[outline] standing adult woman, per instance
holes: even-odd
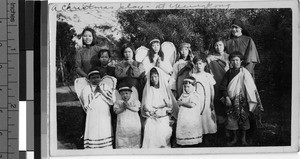
[[[83,44],[82,48],[78,50],[75,59],[76,57],[76,65],[75,65],[77,73],[80,77],[88,77],[87,75],[91,69],[92,68],[97,66],[98,64],[99,66],[98,52],[99,52],[101,48],[100,47],[95,44],[97,44],[96,37],[96,33],[92,28],[86,27],[82,32],[82,44]]]
[[[217,39],[214,44],[214,51],[208,55],[207,60],[209,65],[210,71],[213,75],[213,77],[216,82],[216,84],[214,86],[215,94],[214,105],[217,117],[217,122],[218,124],[222,124],[224,123],[226,119],[226,115],[225,108],[223,104],[220,100],[220,99],[222,96],[219,92],[219,87],[222,80],[226,72],[229,68],[229,64],[228,57],[229,55],[225,52],[226,48],[222,39]]]
[[[143,87],[145,83],[145,71],[144,67],[142,63],[135,60],[135,49],[133,45],[129,44],[124,44],[121,50],[121,54],[123,58],[123,60],[118,63],[115,67],[115,74],[118,80],[117,88],[121,83],[126,83],[130,84],[133,88],[132,89],[133,93],[133,97],[140,100],[141,102]]]
[[[232,21],[231,28],[231,38],[227,41],[225,45],[227,46],[227,51],[229,55],[233,52],[238,51],[242,53],[245,58],[245,67],[252,75],[254,78],[254,70],[255,64],[260,62],[258,53],[254,42],[251,37],[250,38],[248,33],[244,28],[244,26],[241,20],[235,19]]]

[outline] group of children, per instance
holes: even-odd
[[[243,56],[240,52],[234,52],[229,55],[229,60],[230,68],[226,73],[221,81],[219,90],[215,90],[216,81],[213,76],[207,68],[209,64],[205,55],[199,55],[195,56],[191,53],[190,44],[184,43],[179,47],[181,55],[179,60],[173,65],[173,73],[167,81],[163,70],[158,67],[153,67],[147,72],[145,85],[143,89],[142,100],[132,97],[132,85],[125,83],[116,88],[117,79],[114,77],[114,67],[108,66],[108,61],[110,57],[110,50],[103,50],[99,52],[99,58],[101,65],[97,68],[90,71],[87,76],[89,85],[84,88],[80,97],[86,114],[86,122],[84,140],[84,148],[153,148],[176,147],[190,147],[197,146],[203,142],[203,136],[206,134],[213,134],[217,132],[217,117],[214,106],[215,100],[215,92],[220,91],[222,96],[219,100],[223,102],[227,116],[226,129],[233,131],[233,140],[228,143],[228,147],[234,145],[237,141],[237,130],[242,129],[242,144],[247,145],[246,136],[246,132],[249,128],[249,113],[262,111],[262,107],[254,81],[250,73],[242,66]],[[103,81],[104,76],[107,79],[111,79],[108,84]],[[114,115],[117,115],[117,119],[112,119]]]

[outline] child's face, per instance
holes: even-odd
[[[92,76],[91,74],[89,79],[91,83],[91,84],[96,85],[98,85],[100,83],[101,77],[99,74],[92,74]]]
[[[152,85],[157,86],[159,82],[159,75],[155,73],[153,73],[152,75],[151,73],[150,80],[151,84],[152,82]]]
[[[152,44],[152,48],[156,54],[157,53],[158,53],[160,49],[160,43],[156,42],[155,42],[153,43]]]
[[[238,57],[233,57],[230,61],[230,62],[234,69],[235,68],[236,69],[241,67],[241,64],[242,60]]]
[[[224,45],[222,41],[219,41],[215,43],[215,48],[216,52],[221,53],[224,51]]]
[[[91,44],[93,40],[93,36],[91,32],[89,31],[85,31],[82,38],[83,38],[84,43],[87,45],[91,45]]]
[[[108,52],[103,52],[100,57],[99,59],[102,66],[106,66],[109,62],[109,57]]]
[[[189,53],[189,49],[186,47],[182,47],[180,51],[181,55],[185,58],[187,57]]]
[[[128,49],[127,47],[124,51],[124,56],[126,60],[132,60],[133,58],[133,53],[132,49],[128,47]]]
[[[197,71],[199,72],[203,72],[205,68],[206,64],[206,63],[201,60],[197,61],[196,65],[195,63]]]
[[[234,25],[231,27],[231,32],[233,36],[238,36],[242,34],[242,28]]]
[[[122,100],[127,101],[131,98],[131,93],[133,92],[126,90],[122,91],[120,93]]]
[[[187,82],[189,83],[184,83],[183,88],[185,93],[186,92],[188,94],[192,92],[194,88],[194,87],[191,83]]]

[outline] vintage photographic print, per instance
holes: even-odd
[[[50,156],[69,156],[78,155],[89,156],[113,154],[204,154],[217,153],[291,152],[298,151],[298,113],[299,95],[298,91],[299,73],[297,38],[298,12],[297,1],[282,1],[254,2],[242,1],[164,2],[73,2],[53,3],[48,4],[49,14],[48,88],[49,136],[49,146]]]

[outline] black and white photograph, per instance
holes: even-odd
[[[112,154],[198,154],[277,152],[298,152],[298,130],[299,78],[298,31],[298,5],[297,1],[270,1],[264,2],[232,1],[150,2],[53,2],[48,3],[49,15],[48,83],[49,141],[50,156],[92,156]]]

